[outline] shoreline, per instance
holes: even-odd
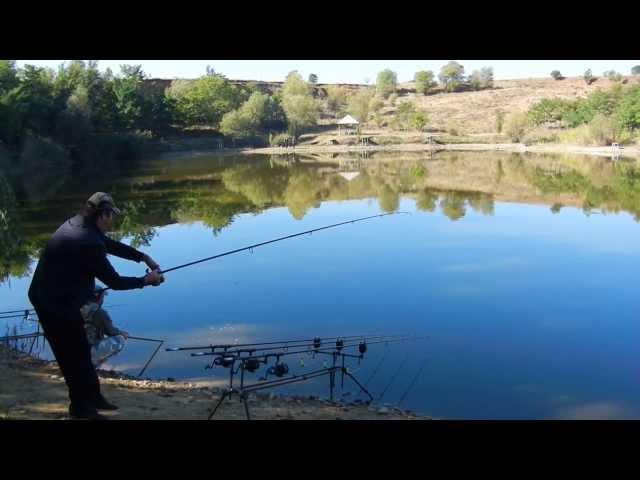
[[[468,143],[432,145],[424,144],[407,143],[405,144],[367,146],[336,145],[318,146],[307,146],[303,145],[289,148],[275,147],[234,149],[234,153],[249,154],[261,154],[270,155],[298,153],[302,154],[309,153],[352,153],[375,152],[410,152],[467,151],[500,151],[516,153],[544,153],[581,154],[597,156],[614,157],[611,147],[598,147],[578,145],[552,144],[543,144],[529,145],[509,143],[499,144]],[[629,146],[621,149],[617,158],[629,158],[640,159],[640,146]]]
[[[118,411],[100,412],[111,420],[206,420],[224,389],[220,387],[211,386],[211,382],[178,381],[143,379],[112,371],[98,370],[102,391],[105,397],[120,407]],[[38,359],[21,352],[17,352],[0,345],[0,376],[3,388],[0,392],[0,420],[69,420],[67,389],[56,362]],[[256,420],[430,420],[431,418],[388,404],[370,406],[358,401],[329,401],[316,396],[281,395],[273,391],[264,393],[251,393],[247,399],[252,418]],[[235,397],[225,401],[214,416],[213,420],[246,420],[243,404]]]

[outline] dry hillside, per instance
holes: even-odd
[[[598,89],[608,89],[615,83],[605,78],[599,77],[597,81],[588,86],[580,76],[557,81],[552,79],[529,79],[496,81],[492,90],[449,93],[436,93],[432,95],[416,95],[413,83],[400,84],[400,88],[411,92],[398,97],[396,104],[404,100],[409,100],[429,114],[429,128],[446,129],[450,121],[457,125],[461,133],[470,134],[495,133],[496,115],[499,110],[507,113],[527,110],[530,105],[544,98],[553,98],[574,99],[585,96]],[[640,82],[640,78],[626,77],[628,84]]]

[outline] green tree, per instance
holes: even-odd
[[[331,85],[327,87],[327,95],[326,99],[327,109],[331,112],[335,114],[341,113],[347,103],[347,92],[344,88],[337,85]]]
[[[640,128],[640,85],[637,84],[630,87],[625,91],[616,108],[614,115],[620,126],[629,129],[633,129]]]
[[[564,78],[559,70],[553,70],[550,74],[551,77],[555,80],[561,80]]]
[[[631,72],[632,75],[640,75],[640,65],[635,65],[637,66],[632,67]]]
[[[240,90],[229,82],[226,78],[218,74],[210,74],[189,83],[178,82],[169,89],[168,95],[175,100],[177,118],[184,126],[199,125],[208,125],[216,128],[224,114],[238,108],[243,99]]]
[[[19,82],[17,73],[16,62],[13,60],[0,60],[0,95],[18,86]]]
[[[284,114],[278,104],[270,96],[255,91],[248,100],[238,109],[224,115],[220,125],[220,130],[223,134],[238,138],[245,138],[254,136],[274,130],[279,130],[284,127]]]
[[[368,121],[370,104],[373,97],[373,90],[366,88],[368,89],[362,89],[348,98],[347,112],[350,114],[360,122],[365,123]]]
[[[414,76],[415,86],[416,92],[426,95],[438,84],[434,80],[434,73],[431,71],[417,71]]]
[[[286,116],[289,132],[295,137],[299,135],[301,131],[312,126],[316,125],[319,117],[319,106],[317,101],[311,96],[309,88],[307,84],[298,73],[294,71],[288,75],[282,89],[282,107]]]
[[[397,74],[389,69],[386,69],[378,73],[376,83],[376,93],[386,99],[390,95],[396,91],[397,83]]]
[[[441,68],[438,78],[446,91],[452,92],[459,88],[464,83],[464,67],[456,61],[450,61],[449,63]]]
[[[291,71],[287,76],[285,80],[284,84],[282,88],[282,97],[297,95],[310,95],[310,90],[309,85],[305,82],[300,74],[296,71]]]

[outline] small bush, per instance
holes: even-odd
[[[558,141],[558,137],[557,133],[548,129],[539,127],[525,132],[521,139],[521,142],[526,145],[545,143],[552,143]]]
[[[445,130],[449,135],[456,136],[460,135],[460,130],[459,126],[457,122],[451,119],[447,122],[447,124]]]
[[[556,80],[561,80],[564,78],[561,73],[561,72],[557,70],[553,70],[550,74],[553,79]]]
[[[504,122],[505,113],[500,111],[496,113],[496,132],[498,133],[502,133]]]
[[[286,144],[292,145],[293,143],[293,136],[288,134],[289,133],[280,133],[270,137],[270,145],[273,146],[283,146]]]
[[[512,142],[516,143],[521,141],[525,134],[529,126],[529,119],[527,114],[523,112],[517,112],[511,114],[505,119],[504,132]]]

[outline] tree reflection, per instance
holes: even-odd
[[[466,213],[465,204],[466,197],[464,193],[452,191],[453,192],[446,192],[441,200],[440,205],[442,211],[450,220],[455,221],[464,217]]]

